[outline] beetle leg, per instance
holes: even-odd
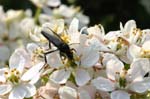
[[[58,49],[50,51],[44,53],[44,58],[46,64],[47,62],[46,55],[56,51],[58,51]]]

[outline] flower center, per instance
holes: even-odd
[[[127,83],[126,77],[127,71],[125,70],[124,69],[122,73],[118,72],[116,72],[116,78],[119,84],[119,86],[121,89],[126,87]]]
[[[5,76],[7,80],[8,81],[14,84],[18,84],[20,80],[20,73],[17,69],[13,69],[9,71],[5,71]]]
[[[37,48],[33,51],[33,53],[32,60],[35,61],[37,57],[38,58],[43,58],[44,49],[43,49],[39,47]]]

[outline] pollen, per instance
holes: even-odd
[[[139,36],[142,36],[143,32],[138,28],[134,28],[132,33],[135,35],[139,34]]]
[[[116,72],[117,75],[121,74],[119,73],[121,72]]]
[[[64,32],[61,36],[61,38],[64,42],[69,43],[70,42],[70,38],[69,35],[68,35],[65,33]]]
[[[142,49],[141,52],[141,57],[148,58],[150,58],[150,50],[146,50]]]
[[[32,52],[35,54],[38,54],[39,55],[45,52],[44,51],[42,48],[38,48]]]
[[[19,75],[20,74],[19,71],[16,71],[16,75]]]
[[[95,95],[95,99],[102,99],[101,95],[99,94],[101,93],[96,92]]]
[[[118,42],[124,45],[129,45],[129,42],[123,38],[122,37],[118,37],[117,39],[117,43]]]
[[[6,75],[8,75],[8,72],[6,71],[3,73]]]
[[[54,99],[60,99],[59,95],[57,94],[55,94],[53,98]]]

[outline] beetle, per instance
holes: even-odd
[[[49,42],[50,43],[51,43],[58,48],[55,50],[49,51],[43,54],[45,54],[45,62],[47,63],[46,55],[48,54],[59,50],[61,58],[62,60],[62,57],[67,58],[71,64],[71,65],[75,65],[74,59],[73,56],[73,51],[72,50],[66,42],[62,39],[61,38],[60,36],[51,29],[49,28],[50,29],[50,33],[45,32],[47,31],[42,30],[41,33]]]

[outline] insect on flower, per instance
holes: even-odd
[[[51,43],[58,48],[55,50],[49,51],[43,54],[45,54],[45,61],[47,64],[46,55],[48,54],[59,50],[61,59],[66,58],[67,58],[69,62],[73,65],[75,65],[73,55],[73,51],[72,50],[66,42],[62,39],[61,38],[60,36],[51,29],[49,27],[50,32],[48,33],[43,30],[41,32],[42,35]]]

